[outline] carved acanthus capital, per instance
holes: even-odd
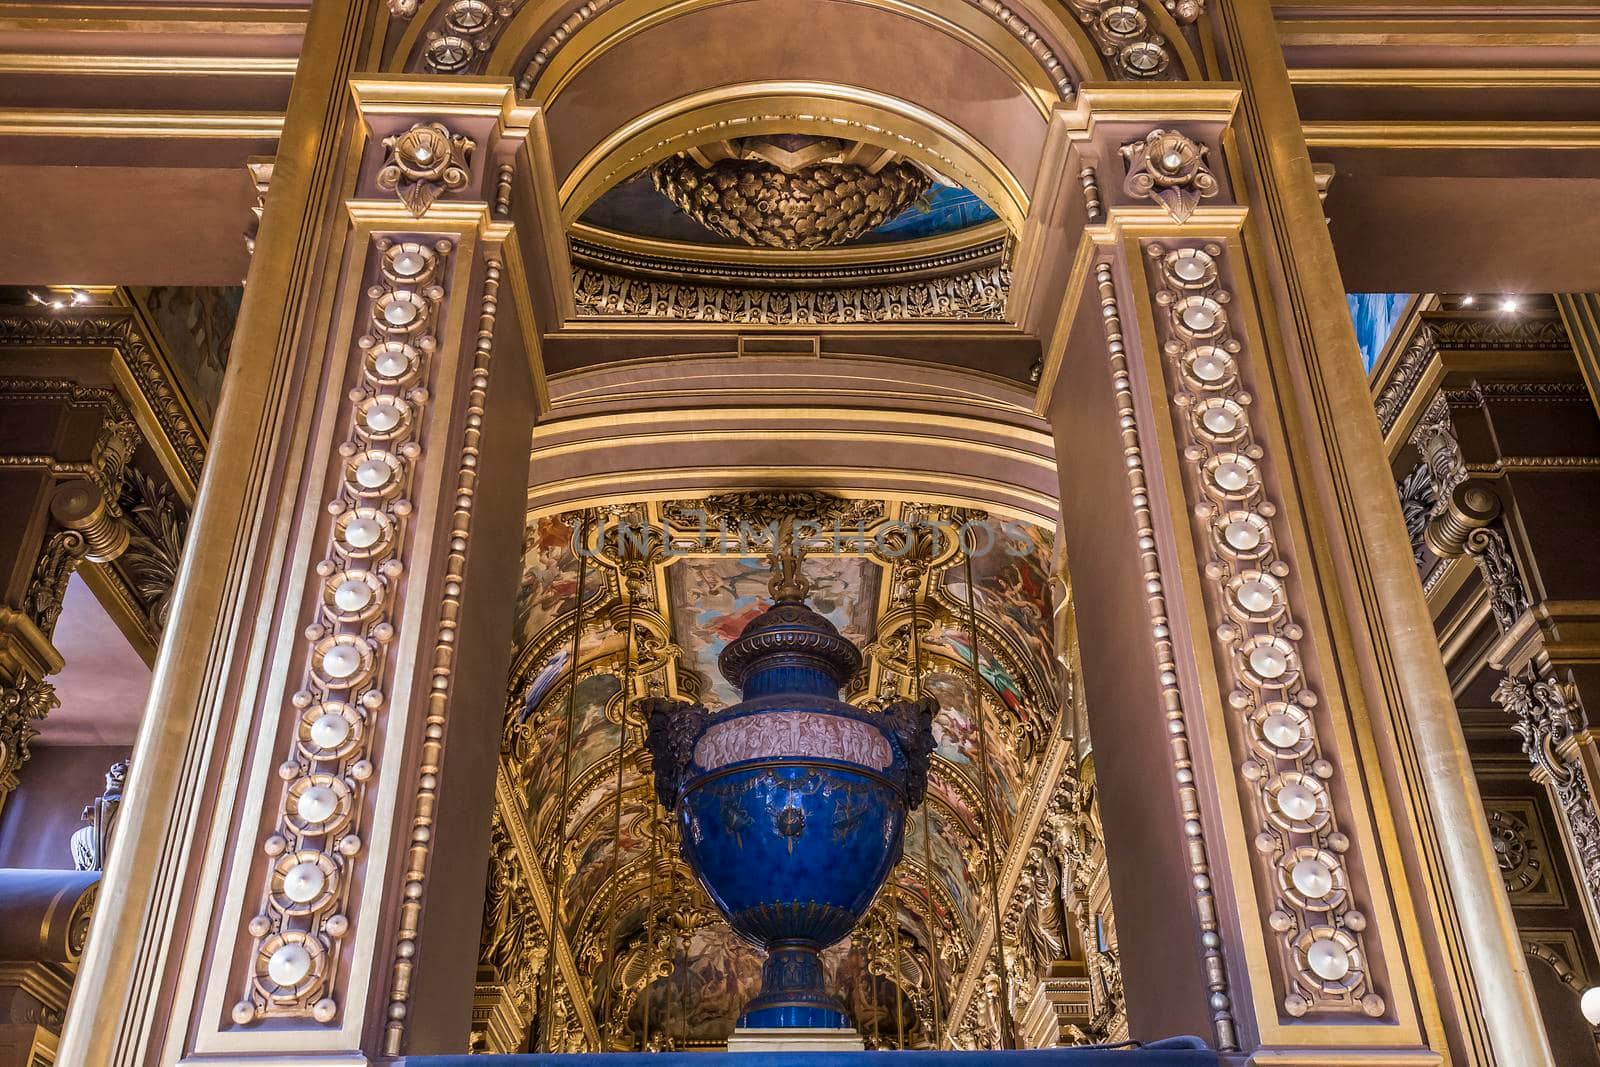
[[[1411,443],[1417,448],[1430,474],[1436,498],[1432,514],[1437,515],[1443,512],[1453,490],[1467,478],[1467,471],[1446,397],[1442,392],[1435,396],[1411,435]]]
[[[1509,630],[1528,608],[1529,604],[1502,523],[1497,522],[1502,510],[1501,500],[1490,485],[1478,479],[1466,479],[1457,482],[1443,499],[1437,501],[1423,532],[1423,539],[1428,549],[1443,560],[1469,554],[1480,570],[1498,628],[1503,633]],[[1434,485],[1439,484],[1435,474],[1430,476]]]
[[[1510,675],[1500,681],[1492,698],[1514,717],[1512,728],[1522,737],[1524,751],[1532,766],[1532,777],[1550,787],[1586,892],[1592,903],[1600,904],[1600,813],[1579,753],[1572,749],[1578,725],[1569,691],[1557,681],[1529,671],[1523,675]]]
[[[468,183],[471,156],[477,145],[472,139],[452,132],[441,122],[417,123],[404,133],[384,137],[382,144],[386,151],[385,164],[376,177],[380,187],[394,190],[413,216],[421,217],[443,192],[459,190]]]
[[[1154,129],[1145,138],[1124,144],[1120,151],[1127,163],[1127,174],[1124,184],[1124,192],[1133,197],[1150,199],[1162,205],[1177,222],[1182,223],[1190,218],[1202,199],[1216,196],[1221,187],[1207,164],[1208,147],[1175,130]]]

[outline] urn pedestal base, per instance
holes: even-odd
[[[830,1052],[865,1051],[864,1041],[854,1028],[760,1028],[738,1027],[728,1040],[728,1052],[770,1053],[789,1052]]]

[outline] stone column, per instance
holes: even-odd
[[[1063,532],[1074,569],[1089,703],[1132,1034],[1205,1027],[1219,1046],[1247,1053],[1252,1063],[1550,1063],[1371,409],[1313,178],[1266,4],[1221,3],[1214,13],[1215,44],[1241,88],[1085,88],[1069,118],[1062,214],[1084,228],[1094,251],[1079,258],[1063,320],[1071,324],[1050,407],[1063,463]]]
[[[515,106],[509,81],[361,78],[388,17],[381,4],[314,4],[252,266],[178,592],[132,767],[101,903],[63,1038],[62,1062],[136,1064],[277,1062],[359,1063],[400,1053],[458,1051],[468,1039],[493,786],[523,516],[533,392],[516,292],[525,291],[505,178],[523,157],[530,113]],[[426,892],[436,871],[450,872],[451,892]]]

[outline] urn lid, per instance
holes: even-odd
[[[737,638],[726,646],[718,658],[718,669],[731,684],[744,691],[747,681],[762,673],[778,667],[802,667],[821,672],[832,679],[835,693],[861,668],[863,661],[859,651],[829,620],[801,601],[779,600],[748,624]]]

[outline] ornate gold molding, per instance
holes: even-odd
[[[973,271],[887,285],[831,289],[784,289],[726,288],[644,279],[575,266],[572,277],[578,315],[585,318],[641,318],[650,320],[775,325],[945,321],[1003,323],[1011,273],[1004,264]]]
[[[566,223],[574,222],[600,194],[620,180],[678,152],[735,135],[800,133],[849,138],[892,150],[957,181],[983,198],[1015,234],[1021,232],[1030,201],[1023,184],[995,154],[952,123],[916,104],[874,91],[822,82],[770,81],[722,86],[666,102],[609,134],[587,153],[564,180],[558,193]]]
[[[141,401],[154,425],[148,436],[160,455],[164,443],[173,461],[168,470],[185,501],[192,500],[206,453],[206,437],[186,400],[174,385],[172,372],[132,310],[95,308],[78,311],[69,309],[52,314],[13,313],[0,315],[0,345],[67,347],[108,346],[115,350],[134,394],[126,398],[137,416]]]
[[[642,248],[661,247],[665,254],[619,250],[616,245],[631,246],[635,242],[595,243],[579,235],[590,227],[575,226],[569,244],[573,265],[603,273],[615,272],[667,282],[738,288],[833,288],[861,286],[874,281],[928,279],[1005,263],[1010,249],[1001,224],[998,233],[987,225],[978,228],[993,234],[993,240],[956,242],[951,250],[940,249],[941,242],[928,242],[931,251],[917,256],[892,245],[879,258],[868,254],[879,245],[847,246],[836,250],[851,253],[851,258],[832,266],[826,259],[779,262],[759,257],[737,258],[699,252],[725,251],[714,246],[694,246],[663,242],[637,242]]]

